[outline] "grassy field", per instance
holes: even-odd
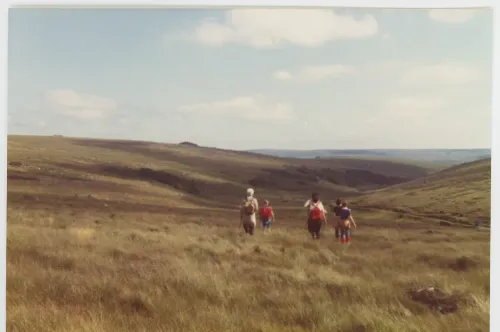
[[[484,218],[485,225],[490,223],[491,170],[491,159],[486,159],[454,166],[419,179],[406,183],[379,190],[370,195],[365,195],[355,200],[359,206],[398,211],[409,215],[422,216],[461,223],[472,224],[478,216]]]
[[[304,211],[296,206],[310,195],[311,187],[320,189],[325,201],[340,195],[360,196],[366,190],[392,185],[396,179],[435,182],[428,169],[395,163],[340,159],[333,161],[296,161],[227,151],[144,143],[72,140],[61,138],[9,137],[7,272],[7,331],[327,331],[357,332],[366,331],[489,331],[489,230],[458,227],[441,227],[435,218],[421,216],[418,220],[409,215],[382,209],[353,211],[359,228],[354,231],[352,246],[342,246],[336,240],[329,224],[320,241],[312,241],[305,228]],[[272,198],[278,218],[271,233],[265,234],[258,230],[253,237],[245,236],[238,226],[238,200],[251,180],[260,180],[263,187],[255,186],[257,198]],[[418,301],[410,294],[414,288],[434,286],[447,293],[443,298]],[[298,174],[302,174],[300,181],[312,180],[310,186],[290,181]],[[466,175],[489,173],[489,169],[477,167]],[[489,196],[485,194],[479,201],[489,205]],[[316,178],[329,170],[330,178]],[[447,307],[452,308],[449,314],[439,313]]]

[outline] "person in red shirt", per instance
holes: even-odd
[[[269,231],[270,231],[272,222],[273,222],[275,217],[274,212],[271,206],[270,205],[268,200],[264,200],[264,206],[260,209],[259,213],[262,224],[262,229],[263,227],[264,232]]]

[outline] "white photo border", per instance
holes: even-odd
[[[12,7],[130,7],[142,8],[179,7],[203,8],[268,7],[300,7],[304,8],[319,7],[378,8],[407,8],[411,9],[442,8],[483,8],[487,7],[493,9],[493,54],[492,123],[491,168],[491,215],[490,312],[490,331],[500,331],[500,316],[495,316],[500,302],[500,290],[492,280],[500,280],[500,263],[496,258],[500,234],[495,224],[500,218],[500,211],[495,204],[500,202],[500,149],[500,136],[498,125],[500,121],[499,88],[500,76],[499,57],[500,33],[499,28],[500,14],[495,0],[354,0],[254,0],[250,1],[240,0],[151,0],[147,1],[127,0],[90,0],[86,1],[68,0],[45,1],[41,0],[0,1],[0,72],[1,76],[0,85],[0,104],[2,108],[0,121],[4,139],[0,147],[2,161],[0,178],[1,190],[0,213],[4,221],[0,230],[0,305],[0,331],[6,331],[6,279],[7,195],[7,117],[8,31],[8,9]]]

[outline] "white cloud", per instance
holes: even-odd
[[[406,97],[399,97],[393,98],[385,102],[385,107],[388,111],[408,115],[415,115],[424,112],[437,110],[442,109],[448,105],[447,101],[443,99],[437,98],[428,98]]]
[[[391,38],[391,35],[388,33],[384,33],[381,38],[383,40],[387,40]]]
[[[428,84],[459,85],[462,84],[467,84],[475,81],[480,78],[480,71],[476,68],[460,62],[451,61],[430,65],[418,65],[408,66],[406,72],[404,72],[403,80],[407,83]]]
[[[46,99],[56,112],[69,116],[81,119],[90,119],[103,118],[116,109],[118,104],[112,100],[98,96],[75,92],[75,91],[68,89],[57,89],[46,92]]]
[[[416,64],[407,61],[401,60],[387,60],[389,61],[384,61],[380,63],[377,63],[373,65],[367,66],[367,68],[372,70],[376,72],[377,73],[385,75],[386,74],[390,73],[399,72],[402,70],[408,69],[411,65],[412,66]]]
[[[334,64],[328,65],[304,66],[295,73],[291,73],[290,71],[280,71],[276,72],[271,76],[275,79],[280,80],[294,80],[302,82],[307,82],[320,81],[345,75],[349,75],[356,74],[357,72],[356,68],[348,65]]]
[[[372,15],[366,15],[359,19],[346,15],[336,14],[333,10],[310,9],[236,9],[227,11],[224,22],[219,22],[213,19],[204,20],[194,31],[173,36],[166,36],[166,40],[187,39],[210,46],[219,46],[230,43],[246,45],[257,48],[274,48],[285,45],[297,45],[307,47],[318,47],[328,42],[343,39],[363,38],[370,37],[376,34],[378,30],[378,23]]]
[[[274,73],[273,73],[272,77],[277,80],[290,80],[294,77],[293,76],[290,72],[286,71],[278,71]]]
[[[454,61],[448,61],[433,63],[425,63],[401,61],[388,61],[378,64],[368,66],[364,68],[366,74],[377,78],[383,80],[387,81],[389,78],[400,85],[415,86],[415,85],[428,87],[439,85],[443,86],[446,85],[450,86],[465,85],[482,81],[486,77],[483,69],[464,62]]]
[[[447,23],[463,23],[472,19],[480,12],[480,10],[474,9],[432,9],[428,11],[428,16],[432,19],[436,21]]]
[[[414,130],[415,128],[422,129],[421,125],[423,125],[435,115],[447,110],[450,104],[447,100],[440,98],[434,98],[407,96],[405,97],[397,97],[387,99],[375,106],[375,111],[371,115],[364,118],[364,123],[374,126],[374,129],[382,131],[386,130],[397,131],[401,131]]]
[[[294,116],[293,109],[290,105],[282,103],[274,103],[266,102],[262,97],[255,97],[244,96],[240,97],[236,97],[228,100],[219,101],[208,103],[200,103],[178,107],[180,112],[201,113],[212,115],[221,115],[233,117],[244,118],[251,120],[281,120],[292,119]]]

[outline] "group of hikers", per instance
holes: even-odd
[[[275,218],[274,212],[268,200],[264,200],[264,204],[260,209],[258,201],[255,197],[253,188],[249,188],[245,199],[243,200],[240,211],[240,226],[242,225],[247,234],[253,235],[257,222],[257,213],[262,225],[262,229],[266,232],[270,231],[273,222]],[[335,215],[336,221],[334,225],[335,231],[335,237],[340,239],[340,244],[346,244],[350,243],[351,237],[351,227],[358,228],[355,222],[346,200],[337,199],[332,211]],[[327,223],[326,215],[328,212],[319,198],[319,193],[313,192],[311,198],[303,205],[307,210],[307,224],[308,230],[314,240],[318,240],[322,229]]]

